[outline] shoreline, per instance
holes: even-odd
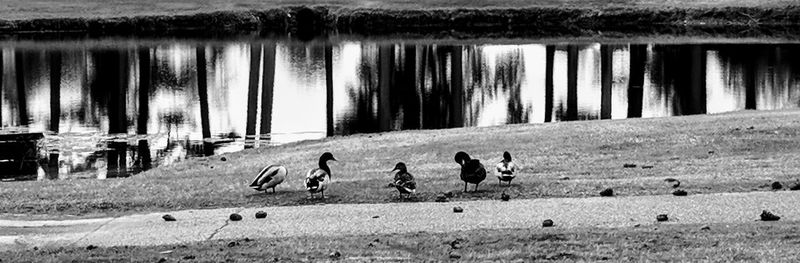
[[[481,38],[592,37],[620,38],[647,35],[668,35],[705,37],[766,37],[789,38],[800,36],[800,6],[732,7],[659,8],[645,7],[606,7],[598,9],[554,6],[512,8],[402,9],[323,6],[290,6],[262,9],[202,12],[193,14],[90,17],[35,18],[11,20],[0,20],[0,38],[35,38],[46,39],[93,38],[113,36],[146,37],[188,36],[211,39],[241,36],[261,37],[286,36],[306,41],[340,35],[353,36],[420,38],[453,38],[458,39]]]

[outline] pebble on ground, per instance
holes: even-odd
[[[781,217],[774,214],[764,209],[760,215],[761,220],[764,221],[776,221],[780,220]]]
[[[510,200],[510,196],[508,194],[504,193],[502,193],[501,196],[501,200],[504,201],[508,201]]]
[[[795,190],[800,190],[800,183],[798,183],[794,184],[794,185],[790,187],[790,190],[797,191]]]
[[[554,224],[553,220],[549,219],[547,219],[543,221],[542,226],[545,227],[550,227],[554,226]]]
[[[329,257],[332,259],[337,259],[341,257],[341,253],[338,251],[334,251],[329,254]]]
[[[781,183],[776,181],[771,184],[772,189],[775,190],[779,190],[783,188],[781,187],[783,187]]]
[[[667,214],[659,214],[658,216],[657,214],[656,220],[660,222],[668,221],[668,217]]]
[[[242,220],[242,216],[237,213],[232,213],[229,217],[230,220],[233,221],[238,221]]]
[[[453,208],[453,212],[456,213],[461,213],[463,212],[463,208],[459,206],[457,206]]]
[[[626,163],[622,166],[625,168],[634,168],[638,166],[635,164]]]
[[[267,217],[267,213],[264,211],[258,211],[257,213],[256,211],[255,218],[260,219],[265,218]]]
[[[608,188],[604,190],[603,189],[600,193],[599,192],[600,196],[606,197],[609,197],[614,195],[613,190],[614,189]]]
[[[673,195],[678,196],[686,196],[689,194],[686,191],[682,190],[677,190],[673,192]]]
[[[176,221],[176,220],[172,215],[166,214],[162,216],[162,219],[166,221]]]

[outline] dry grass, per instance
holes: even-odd
[[[574,197],[593,196],[606,187],[612,187],[618,195],[640,195],[669,194],[673,189],[662,180],[668,177],[681,179],[682,188],[690,193],[739,192],[769,190],[771,181],[781,181],[788,186],[800,178],[800,110],[763,112],[742,112],[727,114],[665,118],[592,121],[421,131],[409,131],[340,137],[244,151],[222,157],[202,158],[155,169],[126,179],[19,182],[4,183],[0,191],[0,211],[13,214],[36,214],[98,216],[181,209],[276,205],[297,205],[322,202],[333,203],[371,203],[398,202],[396,189],[385,187],[391,180],[390,170],[398,160],[405,162],[418,181],[418,195],[409,201],[433,201],[438,194],[452,190],[457,200],[497,199],[503,190],[515,198]],[[498,162],[503,151],[508,151],[525,166],[511,187],[499,186],[492,175],[481,185],[477,193],[462,193],[463,184],[458,178],[459,166],[453,160],[454,152],[464,150],[488,165]],[[303,184],[303,173],[315,166],[319,155],[330,150],[340,162],[331,162],[333,181],[324,200],[307,200]],[[290,173],[286,182],[277,187],[277,194],[257,192],[247,187],[254,174],[268,164],[285,164]],[[637,164],[637,168],[622,168],[625,163]],[[642,169],[641,165],[653,165],[652,169]]]
[[[701,230],[702,225],[684,225],[662,224],[632,228],[607,229],[599,228],[575,229],[545,228],[534,227],[525,229],[480,230],[465,232],[401,234],[334,237],[303,237],[272,239],[262,239],[220,240],[174,246],[88,248],[78,247],[0,253],[5,262],[23,261],[28,262],[107,261],[157,262],[162,259],[167,262],[182,261],[217,262],[287,261],[291,262],[306,261],[316,262],[330,260],[329,254],[337,250],[341,255],[339,259],[347,262],[396,261],[447,261],[451,255],[459,255],[461,261],[474,262],[497,261],[553,261],[560,262],[609,260],[613,262],[676,261],[732,262],[736,261],[793,262],[800,260],[800,237],[797,233],[800,228],[799,222],[754,222],[745,224],[723,225],[710,225],[710,230]]]

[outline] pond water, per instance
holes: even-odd
[[[134,43],[9,44],[1,46],[0,133],[43,132],[46,138],[38,145],[36,168],[0,173],[0,178],[50,179],[55,178],[104,178],[126,176],[139,171],[189,158],[331,136],[385,131],[603,119],[617,119],[715,113],[746,109],[760,110],[798,108],[800,101],[800,44],[769,44],[547,43],[446,45],[357,41],[328,44],[284,41],[196,43],[192,42]]]

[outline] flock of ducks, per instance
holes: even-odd
[[[324,192],[330,182],[332,172],[327,163],[329,161],[337,161],[331,152],[325,152],[319,158],[318,167],[310,169],[306,174],[305,181],[305,185],[306,189],[309,193],[309,198],[314,198],[317,193],[324,199]],[[474,191],[477,191],[478,185],[485,180],[487,176],[487,172],[483,164],[477,159],[472,159],[466,152],[460,151],[454,157],[456,163],[461,166],[460,173],[460,178],[464,183],[464,192],[467,192],[467,188],[468,184],[475,184]],[[281,165],[269,165],[261,170],[256,176],[250,185],[254,190],[267,192],[270,187],[275,193],[275,187],[285,181],[288,174],[287,168]],[[409,173],[406,164],[402,162],[398,162],[390,172],[396,172],[391,185],[397,189],[401,199],[404,195],[407,197],[416,192],[416,182],[413,175]],[[513,162],[510,152],[504,152],[502,160],[495,165],[495,173],[498,179],[498,183],[507,182],[508,186],[515,177],[515,173],[520,167]]]

